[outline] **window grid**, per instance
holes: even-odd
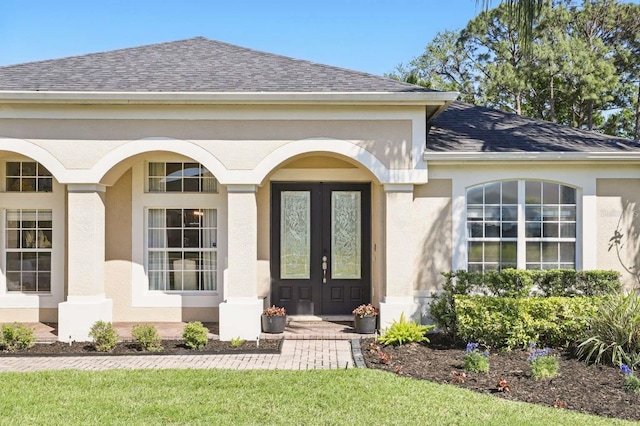
[[[213,209],[148,209],[148,223],[147,244],[148,250],[147,269],[149,276],[149,289],[164,291],[216,291],[217,259],[217,211]]]
[[[467,257],[469,271],[499,270],[508,268],[547,269],[565,268],[575,270],[576,204],[576,189],[555,183],[532,181],[502,181],[489,183],[472,187],[467,190]],[[518,256],[520,249],[523,255]]]
[[[148,176],[147,180],[148,192],[183,192],[218,193],[218,184],[217,180],[210,171],[200,164],[193,162],[149,162],[147,170]]]
[[[7,292],[51,292],[52,224],[52,210],[13,209],[6,211],[5,236]]]
[[[16,161],[12,162],[6,162],[6,177],[5,183],[7,192],[52,192],[52,174],[43,166],[37,162],[29,161]]]

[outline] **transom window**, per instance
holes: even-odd
[[[6,268],[7,290],[11,292],[51,292],[52,221],[52,210],[26,210],[16,209],[6,211]]]
[[[147,241],[148,253],[147,268],[149,279],[149,289],[165,291],[211,291],[216,290],[217,251],[217,211],[213,209],[189,209],[185,208],[165,209],[155,209],[148,209],[148,236]]]
[[[555,269],[560,268],[575,269],[576,221],[576,189],[556,183],[533,181],[502,181],[475,186],[467,190],[468,271],[500,270],[505,268],[538,269]]]
[[[148,192],[193,192],[214,193],[218,193],[218,182],[211,172],[199,163],[183,162],[150,162],[148,165]]]
[[[15,161],[6,163],[6,191],[11,192],[52,192],[52,174],[43,166],[37,162],[29,161]]]

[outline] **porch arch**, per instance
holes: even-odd
[[[14,152],[14,153],[28,157],[36,161],[46,167],[48,171],[52,173],[53,177],[59,182],[66,180],[67,171],[60,161],[48,151],[41,147],[29,141],[21,139],[13,138],[0,137],[0,151]]]
[[[335,154],[355,160],[355,162],[373,174],[379,183],[384,183],[389,181],[390,175],[389,170],[380,160],[367,150],[353,143],[342,140],[327,138],[308,138],[293,142],[280,147],[272,152],[262,160],[256,167],[253,172],[256,183],[263,182],[266,177],[283,163],[288,160],[295,157],[306,154],[322,154],[324,153]]]
[[[171,138],[159,137],[153,137],[129,141],[122,145],[111,151],[100,160],[91,170],[92,180],[98,183],[103,183],[107,185],[113,184],[119,177],[129,166],[128,164],[119,170],[118,165],[125,163],[130,159],[145,153],[156,151],[164,151],[186,156],[200,163],[204,166],[223,184],[227,181],[228,169],[213,154],[201,147],[189,141]]]

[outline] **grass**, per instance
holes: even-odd
[[[408,379],[375,370],[352,369],[324,371],[234,371],[212,370],[142,370],[130,371],[116,370],[100,372],[54,371],[31,373],[0,373],[0,424],[184,424],[314,424],[331,425],[372,424],[505,425],[588,425],[633,424],[628,422],[585,415],[565,410],[513,402],[455,387]]]

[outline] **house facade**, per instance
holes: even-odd
[[[429,298],[442,284],[440,272],[455,269],[485,270],[503,267],[601,269],[619,269],[628,288],[638,284],[635,273],[639,260],[640,147],[635,143],[454,102],[458,94],[433,91],[375,76],[264,53],[201,38],[0,68],[0,322],[57,322],[59,340],[86,340],[89,327],[97,320],[132,322],[157,321],[219,321],[221,339],[255,339],[260,333],[259,315],[266,305],[284,306],[290,315],[344,315],[363,302],[380,306],[382,327],[404,313],[415,318],[426,317]]]

